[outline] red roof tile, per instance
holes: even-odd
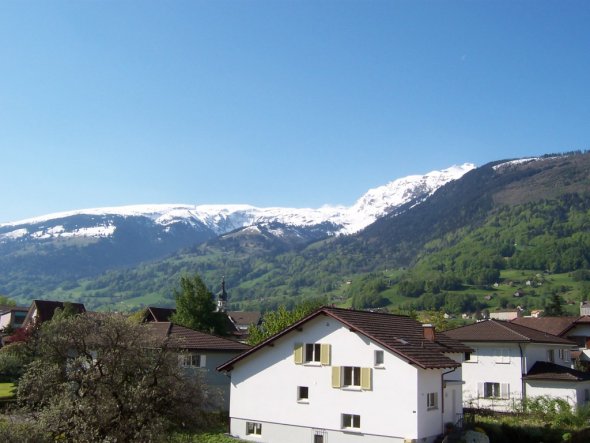
[[[464,342],[527,342],[572,345],[576,344],[566,339],[511,322],[492,319],[446,331],[445,334],[454,339]]]
[[[579,315],[575,317],[540,317],[536,318],[530,317],[523,317],[512,320],[511,323],[522,325],[536,330],[559,336],[571,328],[580,319]]]
[[[178,325],[168,322],[150,322],[145,324],[154,334],[163,338],[168,336],[171,346],[181,349],[217,351],[245,351],[251,348],[248,345],[221,337],[197,331]]]

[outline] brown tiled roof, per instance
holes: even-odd
[[[566,339],[511,322],[492,319],[446,331],[445,334],[454,339],[464,342],[525,342],[554,344],[575,345],[574,343]]]
[[[196,350],[221,351],[245,351],[251,348],[248,345],[221,337],[197,331],[178,325],[168,322],[152,322],[144,324],[156,335],[162,338],[169,337],[171,346],[179,349]]]
[[[511,321],[512,323],[528,327],[539,331],[546,332],[550,334],[560,336],[574,325],[581,317],[575,316],[577,317],[540,317],[536,318],[530,317],[523,317],[517,318]]]
[[[252,324],[257,325],[261,318],[261,313],[258,311],[228,311],[227,314],[232,320],[236,325],[250,325]]]
[[[405,359],[410,363],[426,369],[459,367],[461,365],[444,354],[454,352],[460,353],[472,351],[472,349],[442,333],[436,333],[435,342],[425,339],[422,324],[410,317],[391,314],[325,307],[317,310],[308,316],[262,342],[250,350],[231,360],[218,368],[218,370],[231,370],[234,364],[245,357],[268,345],[272,345],[272,342],[296,329],[305,323],[320,315],[324,315],[334,318],[350,329],[371,339],[385,348]]]
[[[173,308],[149,307],[148,308],[145,317],[145,321],[166,322],[170,321],[170,317],[177,311]]]
[[[537,361],[530,369],[527,375],[523,376],[523,380],[541,380],[564,381],[583,381],[590,380],[590,374],[567,367],[548,362],[543,362]]]

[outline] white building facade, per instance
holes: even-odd
[[[407,351],[404,355],[366,330],[367,321],[373,318],[384,324],[402,317],[330,308],[324,308],[289,329],[220,368],[231,375],[230,418],[231,434],[250,441],[282,443],[396,442],[431,441],[442,433],[445,422],[456,422],[462,413],[460,361],[465,347],[447,340],[448,347],[441,351],[442,346],[421,336],[425,349],[416,342],[416,334],[423,334],[420,324],[404,317],[403,323],[413,322],[415,331],[405,338],[399,333],[389,338]]]
[[[480,408],[509,412],[518,409],[524,398],[543,396],[566,399],[573,407],[582,403],[590,384],[588,377],[572,368],[571,352],[575,349],[575,344],[565,339],[515,324],[494,320],[490,320],[448,331],[446,334],[469,345],[474,350],[463,364],[463,399],[465,407]]]

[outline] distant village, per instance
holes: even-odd
[[[264,321],[260,312],[226,311],[229,296],[222,281],[221,290],[216,296],[216,310],[225,316],[228,336],[221,337],[175,324],[170,321],[175,309],[151,306],[144,310],[140,322],[156,334],[170,338],[179,354],[178,363],[187,376],[198,376],[216,396],[215,408],[229,414],[229,435],[247,441],[283,443],[342,443],[358,441],[383,442],[441,442],[448,434],[464,431],[466,413],[475,409],[500,413],[514,411],[524,399],[544,396],[563,400],[575,408],[590,403],[590,302],[581,302],[578,316],[545,317],[540,310],[523,317],[521,309],[506,309],[488,313],[490,317],[455,329],[439,331],[408,316],[324,306],[253,346],[247,345],[248,329]],[[8,346],[19,337],[18,332],[51,320],[57,308],[63,309],[67,301],[34,300],[29,307],[0,307],[2,346]],[[69,307],[82,315],[86,312],[84,304],[70,303]]]

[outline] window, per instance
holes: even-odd
[[[257,422],[246,422],[246,434],[249,435],[261,435],[262,433],[262,424]]]
[[[487,382],[485,383],[479,383],[478,389],[480,397],[487,398],[491,398],[506,399],[510,398],[510,391],[508,383]]]
[[[297,400],[301,402],[308,402],[309,398],[309,388],[306,386],[298,386],[297,391]]]
[[[313,441],[313,443],[327,443],[327,431],[318,429],[314,430]]]
[[[181,354],[179,357],[180,367],[205,367],[205,356],[200,354],[193,354],[189,353],[187,354]]]
[[[464,355],[464,362],[469,363],[477,363],[478,361],[477,349],[475,349],[471,352],[466,352]]]
[[[315,365],[319,364],[324,365],[330,365],[331,349],[330,344],[310,343],[307,344],[297,343],[294,346],[294,360],[295,364],[308,364]]]
[[[360,388],[364,390],[372,390],[372,368],[348,367],[332,367],[332,388],[345,388],[349,387]]]
[[[554,351],[553,349],[549,349],[551,350],[547,350],[547,362],[555,363]]]
[[[563,348],[559,349],[559,358],[564,361],[566,362],[570,362],[571,360],[571,354],[569,349],[566,349]]]
[[[307,362],[320,362],[321,360],[321,345],[319,344],[306,344],[305,347],[305,357],[304,361]]]
[[[505,348],[498,348],[497,351],[496,363],[506,364],[510,363],[510,354],[509,349]]]
[[[429,410],[438,408],[438,393],[434,392],[432,393],[428,393],[427,396],[427,409]]]
[[[360,387],[361,383],[360,382],[360,367],[343,367],[343,386],[356,386]]]
[[[375,350],[374,353],[374,366],[378,367],[382,367],[384,364],[384,351],[382,350]]]
[[[342,414],[342,428],[347,429],[359,429],[360,427],[360,415],[348,414]]]

